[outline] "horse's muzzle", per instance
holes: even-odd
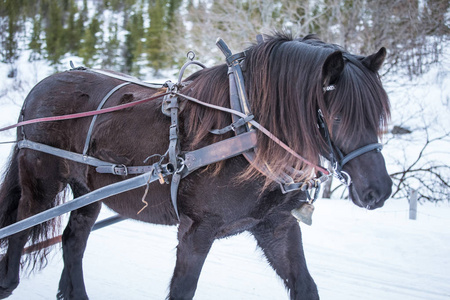
[[[370,187],[361,191],[361,197],[353,183],[349,187],[349,195],[351,199],[357,206],[365,208],[371,210],[379,208],[383,206],[385,202],[390,196],[392,192],[392,181],[389,177],[382,186],[376,187]]]

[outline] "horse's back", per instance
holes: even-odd
[[[142,166],[147,157],[154,154],[164,154],[168,147],[168,130],[171,119],[161,113],[161,98],[120,111],[98,115],[93,128],[92,134],[88,139],[88,132],[93,116],[53,122],[45,122],[29,125],[17,131],[18,139],[26,139],[77,153],[83,153],[85,144],[90,145],[86,154],[104,161],[126,166]],[[71,70],[47,77],[34,87],[25,100],[20,121],[98,110],[100,102],[106,100],[102,107],[106,108],[151,97],[157,90],[131,83],[120,87],[124,81],[86,70]],[[91,191],[127,178],[123,176],[97,173],[93,167],[32,150],[22,149],[32,157],[28,163],[41,159],[56,167],[52,170],[57,180],[71,185],[72,189],[76,186],[82,186],[84,190]],[[108,198],[105,203],[118,212],[126,216],[157,223],[173,223],[171,214],[170,199],[159,200],[164,195],[170,195],[166,187],[152,186],[151,200],[160,204],[140,216],[136,215],[142,205],[141,199],[144,191],[140,189]],[[40,169],[33,176],[37,176],[46,170]]]
[[[109,107],[144,98],[153,95],[156,90],[132,84],[126,85],[114,91],[112,90],[125,82],[124,81],[86,70],[72,70],[52,75],[44,79],[34,87],[25,99],[19,119],[20,121],[85,112],[98,109],[101,101],[106,100],[102,108]],[[59,134],[70,135],[70,139],[78,136],[84,139],[93,117],[85,117],[55,122],[42,122],[30,125],[18,130],[19,140],[22,134],[44,138],[53,139]],[[120,111],[115,113],[98,116],[96,124],[100,124],[106,119],[125,116],[124,111]],[[155,111],[148,107],[155,107],[154,103],[144,105],[148,115]],[[125,110],[125,112],[140,111],[141,107]],[[51,134],[53,130],[55,135]]]
[[[95,110],[102,99],[115,87],[124,82],[116,79],[90,71],[84,70],[72,70],[54,74],[44,79],[35,86],[30,92],[26,98],[23,105],[23,111],[25,112],[24,119],[61,115],[91,110]],[[107,105],[117,97],[113,94],[105,105]]]

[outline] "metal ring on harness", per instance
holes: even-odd
[[[342,169],[338,171],[337,169],[334,169],[333,175],[343,184],[348,187],[349,186],[351,185],[352,181],[351,177],[348,173],[348,172],[342,170]]]
[[[176,169],[174,173],[180,174],[184,169],[185,167],[185,161],[182,157],[178,157],[178,161],[180,162],[180,167],[177,168],[179,169]]]
[[[186,55],[187,58],[191,61],[193,61],[195,59],[196,55],[194,51],[190,50],[189,50]]]
[[[192,65],[192,64],[200,66],[202,68],[206,68],[206,66],[202,63],[198,61],[194,61],[193,59],[195,58],[195,51],[194,53],[191,49],[187,54],[189,61],[184,64],[180,70],[177,84],[175,85],[181,85],[181,84],[185,69],[190,65]]]

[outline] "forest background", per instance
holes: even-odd
[[[68,69],[67,65],[63,63],[67,57],[77,57],[84,66],[111,69],[146,79],[166,78],[173,75],[185,63],[187,50],[194,50],[200,60],[208,65],[223,63],[223,57],[213,42],[220,36],[237,52],[255,42],[255,36],[260,33],[270,34],[275,30],[284,30],[300,37],[314,32],[324,41],[338,44],[353,53],[369,55],[383,46],[388,50],[387,60],[380,74],[391,97],[403,100],[393,101],[393,119],[385,144],[395,149],[396,156],[387,160],[394,167],[391,174],[395,184],[393,197],[407,197],[412,190],[419,190],[419,199],[437,202],[450,199],[450,169],[447,149],[450,143],[450,126],[446,126],[445,116],[449,113],[450,99],[447,93],[440,93],[436,108],[444,115],[424,118],[428,113],[426,105],[406,94],[399,92],[421,81],[430,70],[438,70],[434,78],[443,83],[449,74],[446,52],[449,42],[449,2],[445,0],[320,0],[300,1],[278,0],[222,0],[218,1],[198,0],[42,0],[36,1],[18,0],[0,0],[0,60],[13,84],[0,91],[0,97],[4,101],[12,89],[21,90],[19,60],[24,57],[31,63],[43,60],[54,72]],[[338,185],[327,189],[328,195],[339,190]],[[405,110],[405,105],[416,108]]]

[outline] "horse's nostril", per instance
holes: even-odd
[[[373,190],[369,190],[365,195],[364,199],[363,199],[366,204],[368,208],[374,207],[376,203],[380,200],[380,198],[377,192]]]
[[[361,197],[362,206],[370,210],[376,209],[382,207],[384,204],[385,200],[387,200],[391,194],[392,190],[390,185],[388,188],[382,189],[372,188],[368,188],[363,195],[362,199]]]
[[[370,191],[367,195],[366,201],[367,200],[369,202],[376,201],[377,196],[375,192],[374,191]]]

